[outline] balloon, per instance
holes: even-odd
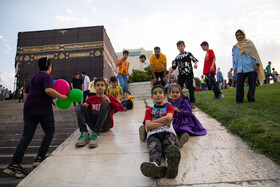
[[[57,82],[55,81],[57,80],[53,80],[53,83]]]
[[[68,109],[71,105],[72,103],[73,102],[68,99],[66,100],[56,99],[56,104],[58,108],[63,109]]]
[[[70,91],[70,87],[67,81],[66,81],[62,79],[59,79],[55,81],[54,84],[54,89],[58,92],[63,95],[68,95],[69,91]]]
[[[83,92],[79,89],[73,89],[69,92],[68,97],[72,102],[80,102],[83,98]]]

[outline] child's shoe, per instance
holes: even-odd
[[[88,142],[89,144],[90,138],[90,137],[88,133],[81,133],[81,134],[76,143],[75,144],[76,147],[80,147],[85,146]]]
[[[180,148],[189,140],[189,136],[188,133],[183,133],[185,134],[182,134],[177,143],[177,147]]]
[[[195,103],[193,102],[190,103],[192,109],[195,109],[196,107]]]
[[[144,125],[141,125],[139,128],[139,136],[140,140],[144,142],[146,140],[147,132],[146,134],[146,129]]]
[[[89,148],[96,148],[98,146],[99,140],[99,136],[95,134],[92,134],[90,140],[89,144]]]
[[[141,165],[141,171],[144,176],[149,177],[157,178],[161,178],[166,176],[166,167],[164,166],[158,166],[158,164],[154,162],[143,162]]]
[[[178,173],[178,169],[181,156],[180,152],[176,146],[170,145],[167,149],[166,155],[167,163],[167,167],[166,174],[167,178],[174,178],[176,177]]]
[[[8,166],[3,172],[9,175],[14,176],[18,178],[23,178],[27,176],[28,175],[24,172],[22,167],[20,166],[14,166],[11,164],[8,165]]]
[[[32,166],[35,167],[39,166],[43,161],[45,158],[46,157],[42,158],[38,158],[38,156],[35,157],[37,158],[35,158],[33,163]]]

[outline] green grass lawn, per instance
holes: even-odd
[[[197,107],[204,111],[206,113],[215,118],[232,133],[237,135],[243,139],[252,149],[267,156],[280,165],[280,82],[268,85],[263,85],[256,88],[255,98],[257,102],[253,103],[247,103],[247,97],[248,87],[244,88],[245,95],[243,104],[234,104],[236,93],[236,88],[227,89],[222,91],[224,98],[220,100],[212,99],[214,95],[212,91],[196,92],[195,94]]]

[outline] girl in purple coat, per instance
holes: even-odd
[[[169,92],[171,96],[172,102],[173,103],[171,103],[174,108],[174,114],[173,127],[176,133],[177,133],[178,139],[177,147],[182,147],[189,139],[189,134],[192,135],[204,135],[208,132],[206,130],[192,112],[192,107],[191,107],[189,98],[183,95],[182,92],[181,87],[178,85],[172,85],[170,88]]]

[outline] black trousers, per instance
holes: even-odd
[[[86,101],[87,97],[90,97],[90,91],[88,90],[89,91],[84,91],[83,94],[83,103]]]
[[[40,116],[29,117],[31,118],[24,119],[24,127],[22,136],[17,146],[14,154],[12,163],[15,164],[19,165],[21,162],[26,150],[32,139],[36,130],[38,124],[40,123],[43,130],[45,134],[41,143],[37,156],[41,157],[45,157],[46,154],[52,141],[54,133],[55,133],[55,125],[54,116],[52,115],[38,115]]]
[[[193,73],[191,73],[187,75],[183,74],[179,74],[178,79],[178,83],[181,87],[183,89],[184,84],[188,83],[187,84],[186,86],[189,91],[190,101],[194,103],[195,103],[195,98],[194,94],[195,88],[193,86]]]
[[[206,74],[206,76],[209,82],[209,85],[213,91],[216,97],[218,97],[221,92],[215,79],[215,74],[213,73],[210,73]]]
[[[255,100],[255,96],[254,98],[256,86],[256,74],[253,70],[253,72],[243,73],[238,73],[237,83],[236,98],[236,102],[243,102],[244,96],[244,83],[247,76],[248,78],[248,80],[249,90],[247,94],[247,97],[249,102],[254,102]]]
[[[155,85],[158,84],[160,84],[164,87],[166,83],[163,81],[164,75],[164,71],[162,72],[154,72],[157,79],[158,80],[160,78],[162,80],[158,81],[157,82]]]
[[[100,110],[99,113],[96,114],[89,112],[85,106],[81,104],[77,105],[76,110],[77,117],[78,121],[79,128],[81,133],[85,133],[88,132],[86,124],[87,124],[92,131],[94,133],[98,135],[101,133],[99,132],[104,132],[108,131],[111,127],[110,107],[108,103],[104,101],[100,106]]]
[[[166,157],[166,153],[168,146],[173,145],[175,145],[175,138],[171,132],[158,132],[160,133],[156,133],[148,137],[147,141],[148,149],[149,147],[150,162],[155,162],[159,165],[160,165],[161,159],[162,156]]]

